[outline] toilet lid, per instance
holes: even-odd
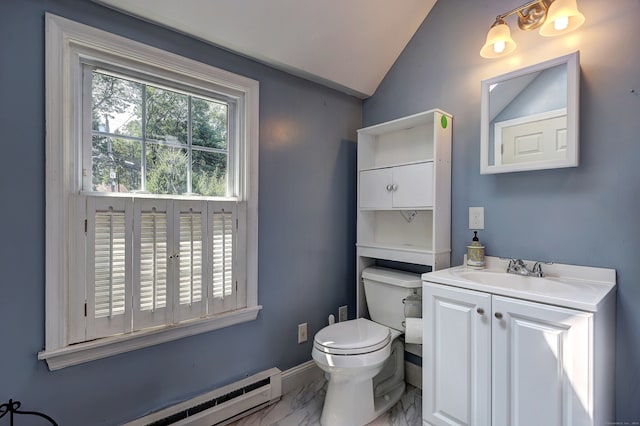
[[[361,354],[375,351],[381,349],[389,343],[391,339],[391,333],[389,328],[366,319],[361,318],[355,320],[345,321],[328,326],[319,331],[315,336],[314,341],[314,346],[320,351],[333,354],[346,355],[350,355]]]

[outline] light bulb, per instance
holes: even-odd
[[[569,17],[567,16],[563,16],[558,18],[554,21],[554,29],[558,31],[560,31],[564,30],[568,27],[569,21]]]
[[[505,50],[506,44],[505,46],[505,41],[498,41],[494,43],[494,52],[497,53],[501,53]]]

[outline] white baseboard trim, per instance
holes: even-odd
[[[323,371],[317,366],[313,360],[311,360],[286,370],[282,374],[282,393],[283,395],[291,391],[308,383],[321,379],[323,376]]]
[[[422,367],[412,363],[405,361],[405,382],[419,389],[422,389]]]

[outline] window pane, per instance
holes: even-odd
[[[187,128],[188,116],[188,96],[183,94],[151,86],[147,86],[146,113],[146,138],[155,140],[184,143],[188,143],[188,132]]]
[[[185,149],[179,149],[156,144],[148,144],[146,156],[147,176],[147,192],[158,194],[182,194],[187,192],[187,177],[188,157]]]
[[[192,98],[192,144],[212,148],[227,149],[227,105],[222,103],[196,98]]]
[[[92,190],[100,192],[129,192],[141,189],[141,178],[140,174],[141,166],[141,143],[136,141],[131,141],[122,139],[99,136],[93,136],[92,151]]]
[[[222,153],[216,153],[193,150],[192,155],[192,184],[194,193],[207,196],[227,196],[227,179],[226,175],[227,165],[227,155]]]
[[[137,137],[141,137],[141,104],[142,84],[93,71],[92,80],[92,127],[94,131],[118,134]]]

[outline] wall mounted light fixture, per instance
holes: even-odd
[[[551,36],[560,35],[571,31],[582,25],[585,20],[584,15],[577,10],[576,0],[535,0],[527,3],[506,13],[497,16],[487,35],[486,41],[480,52],[481,56],[485,58],[497,58],[509,54],[516,48],[516,44],[511,37],[509,26],[505,23],[505,18],[517,14],[519,28],[523,30],[532,30],[540,27],[539,33],[543,36]]]

